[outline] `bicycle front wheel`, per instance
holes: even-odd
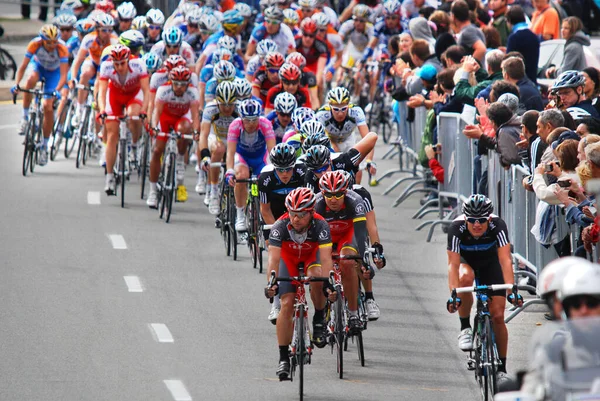
[[[75,115],[76,109],[75,101],[73,101],[68,108],[68,113],[64,123],[66,125],[63,129],[63,133],[69,132],[68,138],[65,138],[65,147],[64,152],[65,158],[69,158],[72,152],[77,144],[77,138],[78,138],[76,130],[72,129],[71,120],[74,115]]]
[[[337,355],[337,369],[340,379],[343,379],[343,358],[345,334],[344,309],[344,301],[341,295],[335,303],[335,339]]]
[[[143,140],[144,140],[142,154],[140,167],[141,171],[141,199],[144,199],[145,185],[148,172],[148,162],[150,149],[149,146],[150,139],[148,133],[144,133]]]
[[[297,330],[296,334],[298,341],[296,351],[297,358],[299,371],[299,376],[298,380],[299,384],[299,396],[301,401],[303,400],[304,369],[304,365],[305,351],[306,345],[304,339],[306,327],[305,329],[304,324],[305,318],[304,316],[305,312],[305,308],[303,304],[299,305],[298,317],[296,318]]]
[[[119,145],[120,159],[118,164],[119,168],[121,192],[121,207],[124,208],[125,202],[125,188],[126,174],[127,152],[127,148],[126,144],[124,140],[120,140]]]
[[[14,80],[16,76],[17,69],[17,65],[13,57],[4,49],[0,48],[0,80]]]
[[[166,206],[167,210],[166,222],[169,223],[170,221],[170,217],[172,212],[173,202],[175,195],[176,189],[177,187],[175,179],[175,169],[176,165],[175,154],[171,154],[167,157],[169,157],[169,165],[167,175],[167,191],[168,195],[166,200],[167,202]]]
[[[36,118],[34,121],[33,129],[33,133],[32,137],[33,139],[30,156],[30,164],[29,162],[30,172],[33,173],[35,166],[38,162],[39,158],[39,153],[42,140],[41,128],[43,123],[41,119],[38,123]]]
[[[33,142],[33,132],[35,125],[34,117],[30,119],[26,127],[24,141],[24,149],[22,165],[22,172],[23,176],[26,176],[29,169],[29,164],[31,161],[31,153],[34,145]]]
[[[489,316],[483,316],[483,322],[482,345],[481,347],[483,368],[482,366],[483,384],[482,391],[485,401],[492,400],[497,390],[496,385],[496,377],[497,369],[495,355],[495,347],[491,323]]]

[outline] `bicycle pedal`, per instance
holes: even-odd
[[[476,365],[475,360],[474,360],[470,358],[467,361],[467,369],[470,371],[474,371],[476,369]]]

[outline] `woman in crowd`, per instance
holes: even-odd
[[[591,43],[589,38],[583,31],[583,25],[580,19],[576,17],[568,17],[563,20],[561,28],[561,34],[566,41],[564,49],[564,55],[562,63],[559,68],[551,67],[546,71],[547,78],[554,78],[558,76],[562,73],[569,70],[576,70],[581,71],[587,67],[587,63],[584,52],[583,46],[590,46]]]

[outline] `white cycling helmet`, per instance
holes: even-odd
[[[219,48],[214,51],[214,52],[212,56],[212,62],[213,66],[217,63],[222,60],[229,61],[232,59],[233,55],[230,51],[224,48]]]
[[[131,28],[140,31],[146,28],[147,24],[146,20],[146,16],[140,15],[142,16],[137,16],[133,19]]]
[[[110,15],[105,13],[102,14],[97,16],[95,20],[96,22],[97,27],[109,27],[113,28],[115,24],[114,18]]]
[[[160,26],[164,25],[165,21],[165,17],[161,10],[157,9],[150,9],[146,14],[146,21],[148,25],[160,25]]]
[[[264,39],[260,41],[259,41],[257,45],[256,50],[257,54],[261,57],[263,57],[267,54],[271,52],[275,52],[279,49],[278,48],[277,44],[271,39]]]
[[[218,38],[217,45],[219,47],[224,48],[228,50],[232,53],[235,53],[237,45],[237,41],[233,38],[225,35],[219,39]]]
[[[186,2],[180,6],[179,10],[182,16],[185,17],[195,9],[197,9],[199,8],[197,4]]]
[[[218,104],[234,104],[238,98],[237,97],[237,91],[234,83],[229,81],[223,81],[217,85],[215,92],[215,99]]]
[[[252,86],[248,80],[244,78],[242,78],[236,77],[233,82],[235,86],[238,100],[244,100],[251,97],[252,95]]]
[[[60,28],[70,28],[74,27],[74,26],[77,21],[77,17],[75,17],[75,15],[68,13],[64,13],[57,16],[53,18],[53,24]]]
[[[252,16],[252,9],[248,4],[242,3],[236,3],[233,8],[235,10],[239,11],[239,13],[243,16],[241,17],[247,18]]]
[[[60,10],[71,10],[84,7],[83,3],[79,0],[66,0],[62,2],[60,6]]]
[[[134,5],[130,2],[124,2],[117,7],[117,11],[119,19],[122,20],[133,20],[137,15],[137,11]]]
[[[283,10],[284,18],[284,23],[291,25],[298,25],[300,21],[299,19],[299,15],[298,14],[294,9],[289,8]]]
[[[292,94],[288,92],[282,92],[275,97],[274,104],[274,111],[286,114],[290,114],[298,107],[296,98]]]
[[[299,132],[304,138],[310,135],[326,135],[324,127],[322,123],[316,119],[312,119],[302,123]]]
[[[199,25],[202,19],[203,15],[202,11],[200,8],[196,8],[186,15],[186,21],[188,24],[192,24]]]
[[[323,12],[319,12],[312,15],[311,18],[316,24],[319,29],[323,29],[327,28],[330,23],[330,20],[328,16]]]
[[[561,287],[561,285],[566,276],[570,271],[588,267],[592,265],[592,263],[585,259],[573,256],[569,256],[554,260],[544,267],[539,276],[539,292],[542,297],[546,297],[551,294],[557,292]]]
[[[572,269],[571,268],[565,277],[558,291],[558,297],[562,302],[571,297],[583,295],[591,295],[600,296],[600,265],[590,263],[587,265]]]
[[[166,45],[173,46],[178,46],[182,44],[183,38],[183,32],[177,27],[173,26],[163,31],[162,38]]]
[[[215,64],[213,70],[213,74],[217,82],[228,81],[233,81],[236,75],[236,68],[232,63],[228,61],[222,60]]]
[[[220,22],[214,15],[206,14],[202,17],[200,24],[200,30],[204,32],[205,33],[211,34],[217,32],[220,28]]]
[[[298,3],[298,5],[302,8],[308,8],[312,9],[316,8],[317,2],[316,4],[316,0],[299,0]]]

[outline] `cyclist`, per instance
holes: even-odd
[[[234,65],[230,62],[225,60],[220,60],[215,66],[213,70],[213,77],[207,81],[205,89],[204,98],[205,104],[213,100],[215,96],[215,91],[218,84],[222,82],[227,81],[233,82],[236,76],[236,69]]]
[[[277,52],[272,52],[265,55],[264,65],[260,67],[254,75],[252,94],[261,100],[264,105],[269,90],[280,82],[279,71],[285,60],[282,54]]]
[[[296,11],[300,19],[300,20],[304,20],[305,18],[309,18],[315,13],[316,9],[316,0],[299,0],[298,3],[298,8]]]
[[[301,71],[296,65],[289,63],[284,63],[279,70],[280,83],[269,89],[266,99],[265,111],[267,114],[273,110],[274,106],[274,100],[280,93],[287,92],[291,94],[296,98],[297,104],[301,107],[311,108],[310,95],[307,89],[300,86]]]
[[[306,59],[301,53],[297,52],[291,52],[286,58],[286,63],[295,64],[301,71],[300,86],[308,89],[310,96],[311,104],[315,110],[320,106],[320,102],[319,89],[317,85],[317,80],[315,74],[305,69],[306,65]]]
[[[113,32],[114,21],[113,17],[107,14],[101,14],[96,19],[96,31],[88,34],[82,39],[81,45],[70,71],[73,87],[75,79],[79,79],[80,84],[87,86],[93,81],[100,66],[100,60],[103,50],[107,47],[118,43],[118,38]],[[86,100],[88,95],[87,90],[78,90],[77,99],[76,111],[72,121],[73,126],[78,126]]]
[[[146,40],[143,49],[144,52],[149,52],[155,44],[161,40],[161,35],[165,19],[164,15],[161,10],[157,9],[150,9],[146,14],[146,25],[142,32]]]
[[[222,30],[221,30],[210,36],[204,44],[202,53],[197,62],[195,69],[198,74],[204,66],[210,54],[212,54],[216,49],[218,40],[224,36],[228,36],[236,40],[238,46],[241,42],[241,38],[239,34],[244,20],[238,10],[229,10],[222,14],[224,15],[221,24]],[[239,46],[236,51],[242,56]],[[206,22],[209,22],[207,18]]]
[[[241,25],[240,30],[240,34],[242,39],[242,43],[247,43],[250,38],[253,27],[252,20],[253,12],[252,7],[245,3],[236,3],[232,9],[237,10],[244,19]]]
[[[324,71],[329,53],[326,43],[317,38],[317,24],[312,18],[306,18],[300,23],[301,34],[296,39],[296,50],[305,57],[306,63],[306,70],[312,73],[316,76],[317,86],[321,87],[323,84]]]
[[[20,90],[19,85],[29,64],[32,63],[33,68],[25,83],[24,89],[32,89],[41,79],[45,79],[45,93],[42,107],[44,115],[42,130],[43,140],[39,164],[42,166],[46,165],[48,160],[47,147],[54,123],[53,104],[54,97],[60,98],[60,91],[66,83],[68,67],[68,49],[59,39],[58,29],[53,25],[45,25],[39,30],[39,35],[28,44],[25,56],[16,74],[16,85],[10,90],[14,94]],[[29,115],[29,108],[32,98],[32,94],[24,93],[23,100],[23,116],[20,122],[19,134],[24,135]]]
[[[145,62],[148,74],[151,76],[160,69],[162,65],[162,61],[160,57],[154,53],[150,52],[148,52],[142,56],[142,60]]]
[[[327,221],[330,229],[333,246],[333,251],[343,255],[365,255],[366,233],[366,211],[362,197],[349,188],[352,180],[350,173],[340,170],[326,172],[319,180],[320,193],[316,195],[315,211]],[[359,273],[365,280],[371,280],[375,273],[372,267],[358,266],[355,260],[340,260],[339,265],[341,269],[344,292],[346,296],[349,313],[348,322],[350,333],[355,333],[363,329],[363,324],[358,314],[358,296],[359,288],[358,279]],[[321,348],[325,345],[324,338],[319,338],[315,332],[314,337],[315,345]],[[323,325],[327,324],[323,321]]]
[[[164,59],[171,55],[178,54],[186,60],[187,65],[191,68],[195,62],[195,56],[194,51],[190,45],[183,41],[183,33],[178,27],[171,27],[164,30],[162,34],[162,40],[154,45],[151,50],[153,52],[158,54]]]
[[[147,108],[148,100],[149,80],[144,60],[131,58],[131,50],[125,46],[119,44],[112,47],[109,60],[102,62],[98,79],[99,83],[98,102],[100,112],[99,116],[103,121],[108,116],[122,117],[127,116],[131,117],[136,116],[146,117],[144,112]],[[109,195],[115,194],[115,180],[113,172],[116,159],[117,144],[119,139],[119,120],[109,120],[105,121],[107,138],[106,155],[106,179],[105,192]],[[135,156],[137,143],[141,134],[142,122],[133,120],[128,123],[132,134],[132,143],[131,152]]]
[[[238,102],[247,99],[253,98],[260,102],[260,99],[252,97],[252,86],[250,82],[244,78],[236,77],[233,82],[235,86],[237,95]]]
[[[296,163],[296,150],[290,145],[279,142],[271,151],[269,156],[271,164],[263,168],[258,178],[258,184],[260,203],[260,210],[262,218],[265,224],[271,225],[286,212],[285,201],[288,194],[293,190],[299,187],[303,186],[305,170],[303,165]],[[268,318],[274,325],[281,309],[279,297],[275,296]],[[265,238],[268,238],[270,230],[265,230]]]
[[[222,162],[226,151],[226,143],[229,127],[238,116],[236,110],[237,92],[234,83],[228,81],[224,81],[217,86],[215,100],[208,103],[202,114],[202,118],[198,148],[198,158],[201,162],[201,168],[209,173],[208,188],[206,192],[206,180],[203,172],[199,172],[199,177],[195,192],[202,194],[206,193],[206,199],[208,202],[209,212],[214,215],[218,214],[219,210],[219,197],[218,186],[220,171],[219,167],[209,169],[207,165],[211,162]]]
[[[229,51],[232,55],[229,61],[236,67],[238,76],[243,77],[244,75],[245,65],[242,57],[237,53],[238,43],[236,39],[228,36],[223,36],[217,41],[217,45],[218,49],[225,49]],[[213,59],[216,52],[210,55],[207,59],[207,65],[217,63]]]
[[[263,66],[265,56],[269,53],[277,51],[277,44],[270,39],[264,39],[257,43],[256,54],[250,58],[246,66],[245,74],[248,81],[252,82],[255,74],[261,66]]]
[[[205,97],[206,88],[208,81],[214,78],[214,66],[221,61],[231,61],[233,56],[231,52],[224,48],[217,48],[214,53],[210,56],[212,63],[208,63],[201,69],[199,79],[198,85],[200,96],[200,103],[202,106],[205,102],[204,96]]]
[[[259,102],[253,99],[248,99],[241,102],[238,107],[239,118],[235,119],[229,128],[227,139],[226,172],[225,178],[230,185],[235,187],[234,193],[237,212],[235,226],[236,231],[246,231],[246,220],[244,214],[244,208],[247,198],[247,184],[235,184],[235,179],[246,179],[250,177],[250,173],[258,174],[267,163],[267,156],[276,143],[275,136],[270,121],[261,116],[261,106]]]
[[[197,89],[189,85],[193,73],[186,67],[180,66],[172,69],[169,75],[169,82],[158,89],[156,95],[154,113],[152,119],[152,125],[160,132],[168,133],[172,128],[182,134],[189,134],[199,129],[199,101]],[[151,208],[157,208],[157,186],[161,165],[161,158],[164,152],[167,139],[158,138],[155,143],[150,165],[150,175],[149,179],[151,187],[146,204]],[[178,150],[176,171],[178,176],[177,200],[181,202],[187,200],[187,191],[183,183],[183,177],[179,174],[183,167],[183,158],[187,148],[187,142],[181,138],[178,142]]]
[[[288,130],[284,134],[282,142],[287,143],[293,146],[297,151],[297,155],[299,158],[302,153],[302,149],[301,146],[304,139],[300,131],[302,124],[307,121],[315,119],[315,114],[312,109],[305,107],[298,107],[292,112],[291,119],[292,123]]]
[[[327,62],[325,70],[325,77],[327,82],[331,81],[335,72],[341,65],[344,48],[345,47],[342,39],[338,32],[333,28],[331,20],[325,13],[321,12],[312,15],[311,19],[317,24],[316,38],[325,43],[328,49]]]
[[[171,55],[162,63],[162,67],[153,74],[150,79],[150,90],[149,95],[150,97],[148,105],[148,115],[152,117],[154,108],[154,102],[157,90],[169,80],[169,74],[172,69],[178,66],[187,66],[185,61],[180,55]],[[193,72],[189,83],[193,86],[197,86],[198,83],[197,77]],[[153,54],[156,58],[160,59],[160,56],[155,53],[150,52],[149,54]]]
[[[72,14],[65,13],[57,16],[53,19],[53,23],[60,31],[60,39],[66,44],[73,35],[74,30],[74,26],[78,19]]]
[[[183,40],[191,46],[197,58],[201,55],[203,45],[210,35],[217,32],[206,29],[206,26],[200,27],[204,16],[201,9],[197,8],[186,15],[186,22],[187,32],[184,37]]]
[[[267,38],[271,39],[277,44],[279,53],[285,55],[294,50],[295,46],[294,38],[291,30],[288,26],[282,23],[284,18],[282,10],[274,6],[272,6],[265,9],[264,13],[265,21],[255,27],[250,38],[246,52],[246,61],[255,53],[258,42]]]
[[[296,37],[300,32],[298,25],[300,21],[298,14],[294,9],[289,8],[282,10],[284,16],[283,23],[289,27],[291,31],[293,36]]]
[[[271,271],[275,271],[277,277],[285,278],[298,275],[298,264],[303,263],[305,267],[305,275],[313,277],[324,277],[332,268],[332,243],[329,227],[324,218],[314,212],[316,196],[309,188],[297,188],[288,194],[285,200],[287,212],[276,221],[271,230],[269,238],[269,261],[267,278],[270,277]],[[279,362],[277,373],[281,381],[287,379],[290,373],[289,346],[291,342],[293,333],[292,317],[293,313],[295,287],[290,283],[283,283],[265,287],[265,294],[269,299],[278,294],[281,301],[281,311],[277,320],[277,336],[279,348]],[[313,324],[313,338],[325,338],[325,327],[323,323],[325,317],[326,297],[333,303],[338,296],[328,283],[314,282],[310,284],[310,295],[314,307]]]
[[[122,33],[119,37],[119,43],[129,48],[131,52],[131,57],[136,58],[141,57],[141,52],[145,43],[145,39],[142,33],[134,29],[130,29]]]
[[[472,286],[476,277],[480,285],[503,284],[510,284],[514,282],[511,250],[506,224],[501,218],[492,214],[493,210],[492,202],[486,197],[478,194],[470,196],[467,202],[463,206],[463,214],[454,220],[448,229],[448,278],[450,290],[460,287]],[[493,291],[490,306],[490,311],[499,357],[501,362],[498,368],[498,376],[503,378],[506,373],[506,359],[508,344],[508,333],[504,320],[505,300],[505,291]],[[451,313],[458,311],[461,325],[461,331],[458,338],[459,349],[466,351],[473,349],[472,338],[472,330],[470,320],[470,313],[473,302],[473,296],[467,296],[457,300],[455,309],[452,298],[447,301],[447,309]],[[509,291],[508,299],[511,303],[515,302],[521,305],[522,299],[521,295],[515,300],[513,294]]]
[[[586,98],[584,90],[586,79],[582,72],[573,70],[562,72],[553,85],[552,90],[557,92],[557,94],[560,99],[562,107],[570,113],[574,120],[589,117],[600,118],[600,115],[593,105],[591,100]]]
[[[117,33],[120,34],[129,30],[132,29],[132,24],[133,20],[137,15],[137,11],[133,3],[127,1],[122,3],[116,8],[118,21],[118,26],[116,29]]]
[[[276,136],[277,143],[282,143],[283,137],[291,122],[291,113],[298,107],[296,99],[293,95],[287,92],[282,92],[275,97],[274,106],[274,110],[269,113],[266,117],[271,121],[274,132]]]

